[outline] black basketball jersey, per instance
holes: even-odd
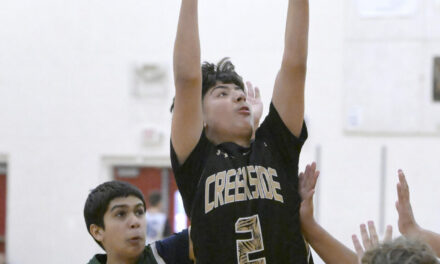
[[[299,139],[294,136],[282,121],[274,106],[271,104],[268,116],[257,130],[255,139],[247,149],[234,143],[223,143],[216,146],[209,141],[203,132],[197,145],[184,163],[179,165],[175,152],[171,145],[171,160],[178,187],[183,199],[186,212],[190,218],[192,226],[191,233],[197,263],[258,263],[311,263],[309,253],[300,230],[299,214],[300,198],[298,191],[298,167],[299,155],[303,144],[307,137],[307,130],[304,123]]]

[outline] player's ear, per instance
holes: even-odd
[[[90,230],[89,230],[91,234],[94,238],[96,240],[100,242],[102,242],[104,238],[104,229],[95,224],[91,224],[90,226]]]

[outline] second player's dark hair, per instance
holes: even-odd
[[[108,206],[113,199],[123,197],[134,196],[140,199],[144,205],[144,209],[146,209],[145,201],[144,197],[142,193],[138,188],[131,184],[125,182],[117,181],[109,181],[99,185],[90,192],[85,203],[84,210],[84,217],[87,229],[90,234],[90,226],[94,224],[105,229],[104,222],[104,215],[108,208]],[[95,239],[96,242],[105,250],[101,244]]]

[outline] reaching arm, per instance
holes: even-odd
[[[314,191],[319,173],[316,169],[316,164],[312,162],[312,165],[307,165],[305,172],[299,174],[299,192],[302,199],[300,210],[301,229],[306,241],[308,241],[312,247],[325,262],[330,264],[335,263],[350,263],[357,264],[357,255],[333,237],[315,221],[313,214],[313,199]]]
[[[201,95],[202,79],[200,57],[200,45],[198,27],[198,11],[197,13],[198,4],[197,0],[182,0],[176,38],[174,48],[174,55],[173,62],[175,86],[176,90],[173,115],[172,119],[171,138],[172,143],[177,155],[179,163],[182,164],[189,155],[199,140],[203,127]]]
[[[301,132],[304,115],[304,90],[306,73],[308,37],[309,17],[309,7],[308,0],[289,0],[286,28],[284,50],[281,68],[277,76],[273,93],[272,101],[283,121],[292,133],[298,137]]]
[[[336,239],[323,228],[315,222],[308,225],[314,227],[303,228],[303,233],[306,239],[312,247],[325,263],[329,264],[338,263],[357,264],[357,258],[355,253],[349,249]]]
[[[408,185],[404,174],[402,170],[399,170],[398,173],[399,178],[399,182],[397,185],[398,200],[396,203],[396,208],[398,212],[398,224],[399,230],[403,235],[407,237],[419,239],[430,245],[438,257],[440,257],[440,235],[428,230],[421,228],[417,223],[414,216],[410,202],[409,186]]]

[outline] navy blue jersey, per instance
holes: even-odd
[[[189,264],[193,263],[189,258],[189,238],[188,229],[186,229],[181,232],[173,235],[167,238],[155,242],[155,247],[158,253],[162,258],[165,263],[172,264]]]
[[[139,257],[136,263],[137,264],[162,264],[164,263],[160,257],[155,250],[154,246],[148,245],[147,245]],[[106,264],[107,262],[107,254],[97,254],[87,263],[90,264]]]
[[[257,130],[255,139],[247,149],[234,143],[223,143],[216,146],[209,141],[203,132],[195,148],[183,164],[179,164],[174,150],[171,145],[171,160],[178,187],[183,199],[186,212],[190,218],[192,224],[191,237],[193,241],[195,255],[198,263],[309,263],[309,252],[300,230],[299,214],[300,198],[298,191],[298,164],[301,148],[307,137],[307,130],[304,123],[299,139],[294,136],[282,121],[274,106],[271,104],[268,116]]]

